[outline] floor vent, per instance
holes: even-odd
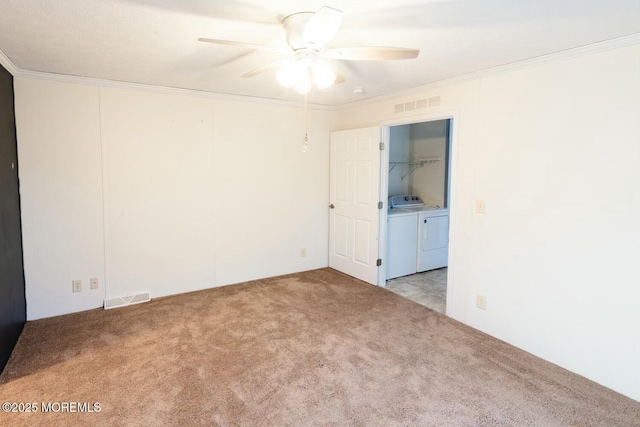
[[[109,309],[131,305],[142,303],[150,301],[150,293],[148,292],[144,292],[126,296],[107,299],[105,299],[104,304],[104,309]]]

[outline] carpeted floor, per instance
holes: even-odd
[[[383,289],[376,288],[329,269],[325,269],[158,299],[146,304],[107,311],[101,309],[27,323],[13,355],[0,378],[0,402],[36,402],[38,411],[42,402],[100,402],[100,412],[0,413],[1,426],[39,425],[178,426],[216,425],[269,426],[341,425],[368,426],[421,425],[478,426],[640,426],[640,404],[577,375],[571,373]]]

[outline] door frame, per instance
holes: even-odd
[[[390,127],[405,125],[450,119],[449,132],[449,157],[447,166],[449,171],[447,179],[448,191],[449,227],[448,263],[447,278],[446,315],[452,317],[454,305],[455,271],[455,242],[452,238],[455,234],[458,214],[456,198],[457,178],[457,169],[459,122],[459,112],[455,110],[434,113],[419,115],[414,115],[380,122],[381,139],[385,147],[380,156],[380,198],[383,202],[383,207],[380,211],[378,237],[378,252],[383,260],[382,264],[378,270],[377,285],[381,287],[386,287],[386,268],[387,260],[386,247],[388,188],[388,171],[390,144]]]

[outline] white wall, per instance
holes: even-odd
[[[328,266],[329,142],[335,113],[326,111],[309,111],[309,145],[307,153],[301,150],[305,134],[303,109],[217,100],[214,107],[216,122],[221,124],[214,128],[215,145],[214,192],[216,196],[215,226],[216,240],[215,250],[216,284],[227,284]],[[307,248],[307,258],[300,258],[301,248]]]
[[[636,45],[564,59],[399,98],[339,111],[336,128],[343,129],[375,125],[383,121],[396,121],[406,116],[392,114],[394,103],[440,95],[443,104],[425,114],[436,116],[451,112],[458,118],[454,128],[450,285],[453,293],[448,310],[452,317],[640,401],[640,391],[640,225],[640,45]],[[487,200],[487,214],[473,213],[476,198]],[[487,311],[474,307],[477,293],[487,296]]]
[[[107,297],[126,295],[136,291],[150,290],[153,297],[206,288],[214,286],[214,206],[213,99],[134,91],[126,89],[101,88],[102,139],[104,144],[107,260],[106,266],[108,283]]]
[[[400,162],[409,163],[411,152],[410,141],[410,125],[395,126],[390,128],[389,145],[389,162]],[[410,194],[410,180],[407,176],[403,181],[402,177],[406,172],[406,165],[398,164],[390,170],[388,180],[388,195],[391,196],[397,195]]]
[[[16,119],[18,146],[25,280],[28,320],[83,310],[100,306],[104,298],[104,256],[99,103],[99,91],[97,87],[14,78]],[[72,282],[75,278],[83,281],[83,292],[72,293]],[[99,278],[100,288],[89,290],[89,280],[93,277]]]
[[[309,152],[300,151],[304,136],[303,109],[267,104],[263,104],[21,78],[16,78],[16,115],[19,153],[28,320],[100,307],[103,299],[148,289],[156,297],[322,267],[328,265],[328,178],[329,134],[333,126],[335,112],[309,110]],[[71,279],[83,279],[85,291],[71,293]],[[89,277],[100,277],[99,290],[88,290]],[[306,258],[299,257],[302,248],[308,249]]]
[[[409,177],[411,192],[421,197],[427,205],[444,207],[445,203],[446,153],[448,137],[448,131],[447,120],[434,121],[418,123],[410,125],[410,134],[411,146],[410,161],[415,163],[425,158],[440,158],[438,162],[425,164],[421,167],[416,169]]]

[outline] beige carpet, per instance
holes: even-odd
[[[568,372],[383,289],[371,286],[329,269],[325,269],[159,299],[146,304],[107,311],[101,309],[28,323],[0,380],[0,402],[38,402],[100,402],[100,413],[0,413],[0,426],[40,425],[179,426],[214,425],[270,426],[339,425],[370,426],[418,425],[481,426],[640,426],[640,404],[577,375]]]

